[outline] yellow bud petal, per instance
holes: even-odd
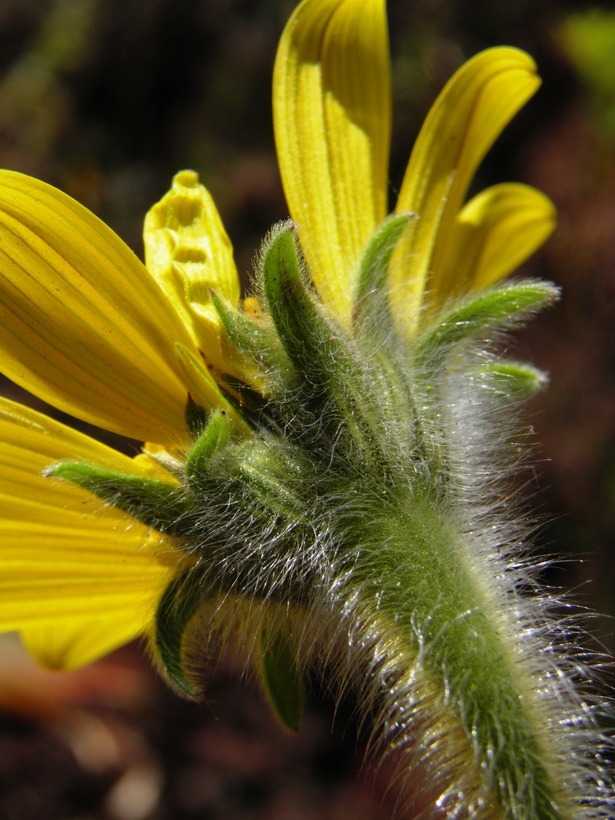
[[[301,241],[309,268],[322,298],[345,322],[349,321],[353,280],[359,258],[373,231],[386,215],[387,183],[391,119],[389,47],[384,0],[304,0],[291,18],[281,39],[274,71],[273,95],[275,135],[282,178],[291,216],[298,225]]]

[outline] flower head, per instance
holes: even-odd
[[[606,804],[601,776],[583,770],[593,736],[585,705],[570,682],[579,667],[575,659],[553,660],[552,643],[560,628],[546,618],[547,601],[527,602],[518,587],[534,585],[518,526],[501,500],[501,475],[515,466],[507,454],[511,399],[542,385],[542,373],[499,357],[491,338],[556,298],[554,287],[536,281],[497,284],[544,241],[554,226],[554,209],[543,195],[527,186],[502,183],[466,201],[470,181],[492,141],[539,85],[532,59],[513,48],[490,49],[471,60],[451,79],[435,103],[414,146],[395,208],[388,217],[388,158],[391,122],[388,40],[383,0],[303,0],[283,33],[274,72],[274,123],[280,167],[292,221],[275,227],[262,247],[254,297],[242,304],[230,243],[211,198],[193,172],[182,172],[145,221],[145,266],[99,219],[50,186],[13,172],[0,172],[0,367],[10,378],[52,405],[86,422],[147,443],[133,460],[10,400],[0,403],[0,486],[8,511],[0,527],[0,628],[20,630],[29,649],[44,663],[67,668],[88,662],[141,633],[148,636],[168,681],[189,697],[199,692],[192,670],[205,640],[235,639],[254,663],[274,710],[287,726],[299,725],[302,669],[315,658],[356,689],[363,706],[376,715],[381,746],[398,751],[406,767],[421,766],[438,809],[454,816],[558,817],[575,806]]]

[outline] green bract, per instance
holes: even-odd
[[[194,566],[171,582],[157,609],[155,640],[164,673],[185,695],[198,695],[191,664],[200,652],[194,641],[194,620],[217,608],[211,627],[233,609],[247,607],[239,639],[260,657],[261,678],[275,713],[291,728],[298,727],[300,702],[297,662],[325,656],[345,632],[354,635],[348,661],[360,692],[370,702],[378,702],[376,669],[384,663],[388,690],[396,693],[383,716],[387,726],[418,720],[419,703],[449,736],[464,735],[475,759],[461,779],[476,813],[490,807],[527,806],[527,817],[558,817],[569,802],[558,765],[550,765],[545,752],[552,740],[531,675],[518,665],[515,632],[524,625],[501,619],[500,610],[515,593],[509,582],[486,582],[476,565],[478,552],[461,499],[464,489],[456,463],[467,455],[467,469],[487,470],[480,457],[455,438],[455,426],[464,431],[465,411],[486,420],[508,382],[494,379],[492,374],[521,368],[484,355],[484,334],[509,327],[556,298],[555,288],[544,283],[523,281],[478,294],[450,310],[411,341],[399,334],[386,303],[388,263],[408,218],[395,216],[377,231],[362,258],[351,327],[347,329],[320,302],[299,249],[296,228],[288,223],[275,228],[262,250],[257,289],[263,294],[266,309],[253,333],[270,348],[271,368],[263,368],[263,348],[255,345],[252,357],[269,399],[256,411],[245,411],[250,436],[234,441],[226,415],[214,410],[186,456],[179,488],[161,481],[119,477],[91,467],[60,465],[53,474],[75,482],[162,532],[183,537]],[[251,320],[218,304],[228,345],[250,357]],[[453,787],[452,760],[415,739],[412,750],[401,737],[396,743],[426,766],[434,754],[444,789]],[[469,405],[466,410],[449,405],[452,395]],[[457,383],[470,377],[465,395]],[[409,703],[403,696],[405,688],[414,688]],[[289,616],[280,624],[279,607]]]

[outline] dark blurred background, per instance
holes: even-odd
[[[466,58],[489,45],[511,44],[527,50],[536,58],[545,84],[503,135],[480,170],[475,188],[510,179],[537,185],[554,200],[560,215],[558,232],[523,272],[548,278],[564,288],[562,302],[513,340],[512,351],[551,373],[550,389],[532,400],[525,418],[535,431],[537,472],[529,504],[542,521],[536,548],[560,557],[545,580],[572,592],[577,602],[603,614],[589,625],[607,651],[613,654],[615,602],[615,344],[615,14],[613,4],[544,0],[399,0],[390,3],[394,71],[395,117],[391,177],[392,201],[421,121],[443,83]],[[193,167],[214,195],[236,249],[239,270],[246,276],[259,243],[271,224],[287,215],[277,172],[270,114],[270,79],[277,41],[294,2],[279,0],[4,0],[0,4],[0,166],[33,174],[69,192],[104,219],[141,255],[141,226],[146,211],[167,189],[174,172]],[[69,676],[38,671],[10,637],[0,642],[0,818],[27,820],[140,820],[265,818],[269,820],[388,820],[395,798],[386,767],[374,775],[362,765],[364,739],[357,733],[351,701],[338,706],[314,681],[302,732],[296,738],[278,730],[252,683],[243,681],[233,656],[216,661],[203,706],[184,703],[163,688],[139,647],[128,647],[97,665]],[[4,391],[21,399],[24,394],[7,384]]]

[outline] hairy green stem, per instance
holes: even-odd
[[[372,515],[368,537],[357,550],[352,582],[361,588],[361,598],[368,607],[376,602],[387,632],[408,648],[410,656],[420,651],[424,669],[442,695],[441,704],[461,726],[467,742],[479,763],[485,800],[499,805],[505,816],[517,816],[521,805],[527,813],[523,816],[549,819],[563,816],[561,798],[553,773],[548,770],[545,740],[533,702],[532,683],[516,666],[507,624],[502,624],[482,582],[469,570],[470,559],[458,528],[435,499],[415,494],[386,504]],[[358,520],[357,531],[365,527],[365,521]]]

